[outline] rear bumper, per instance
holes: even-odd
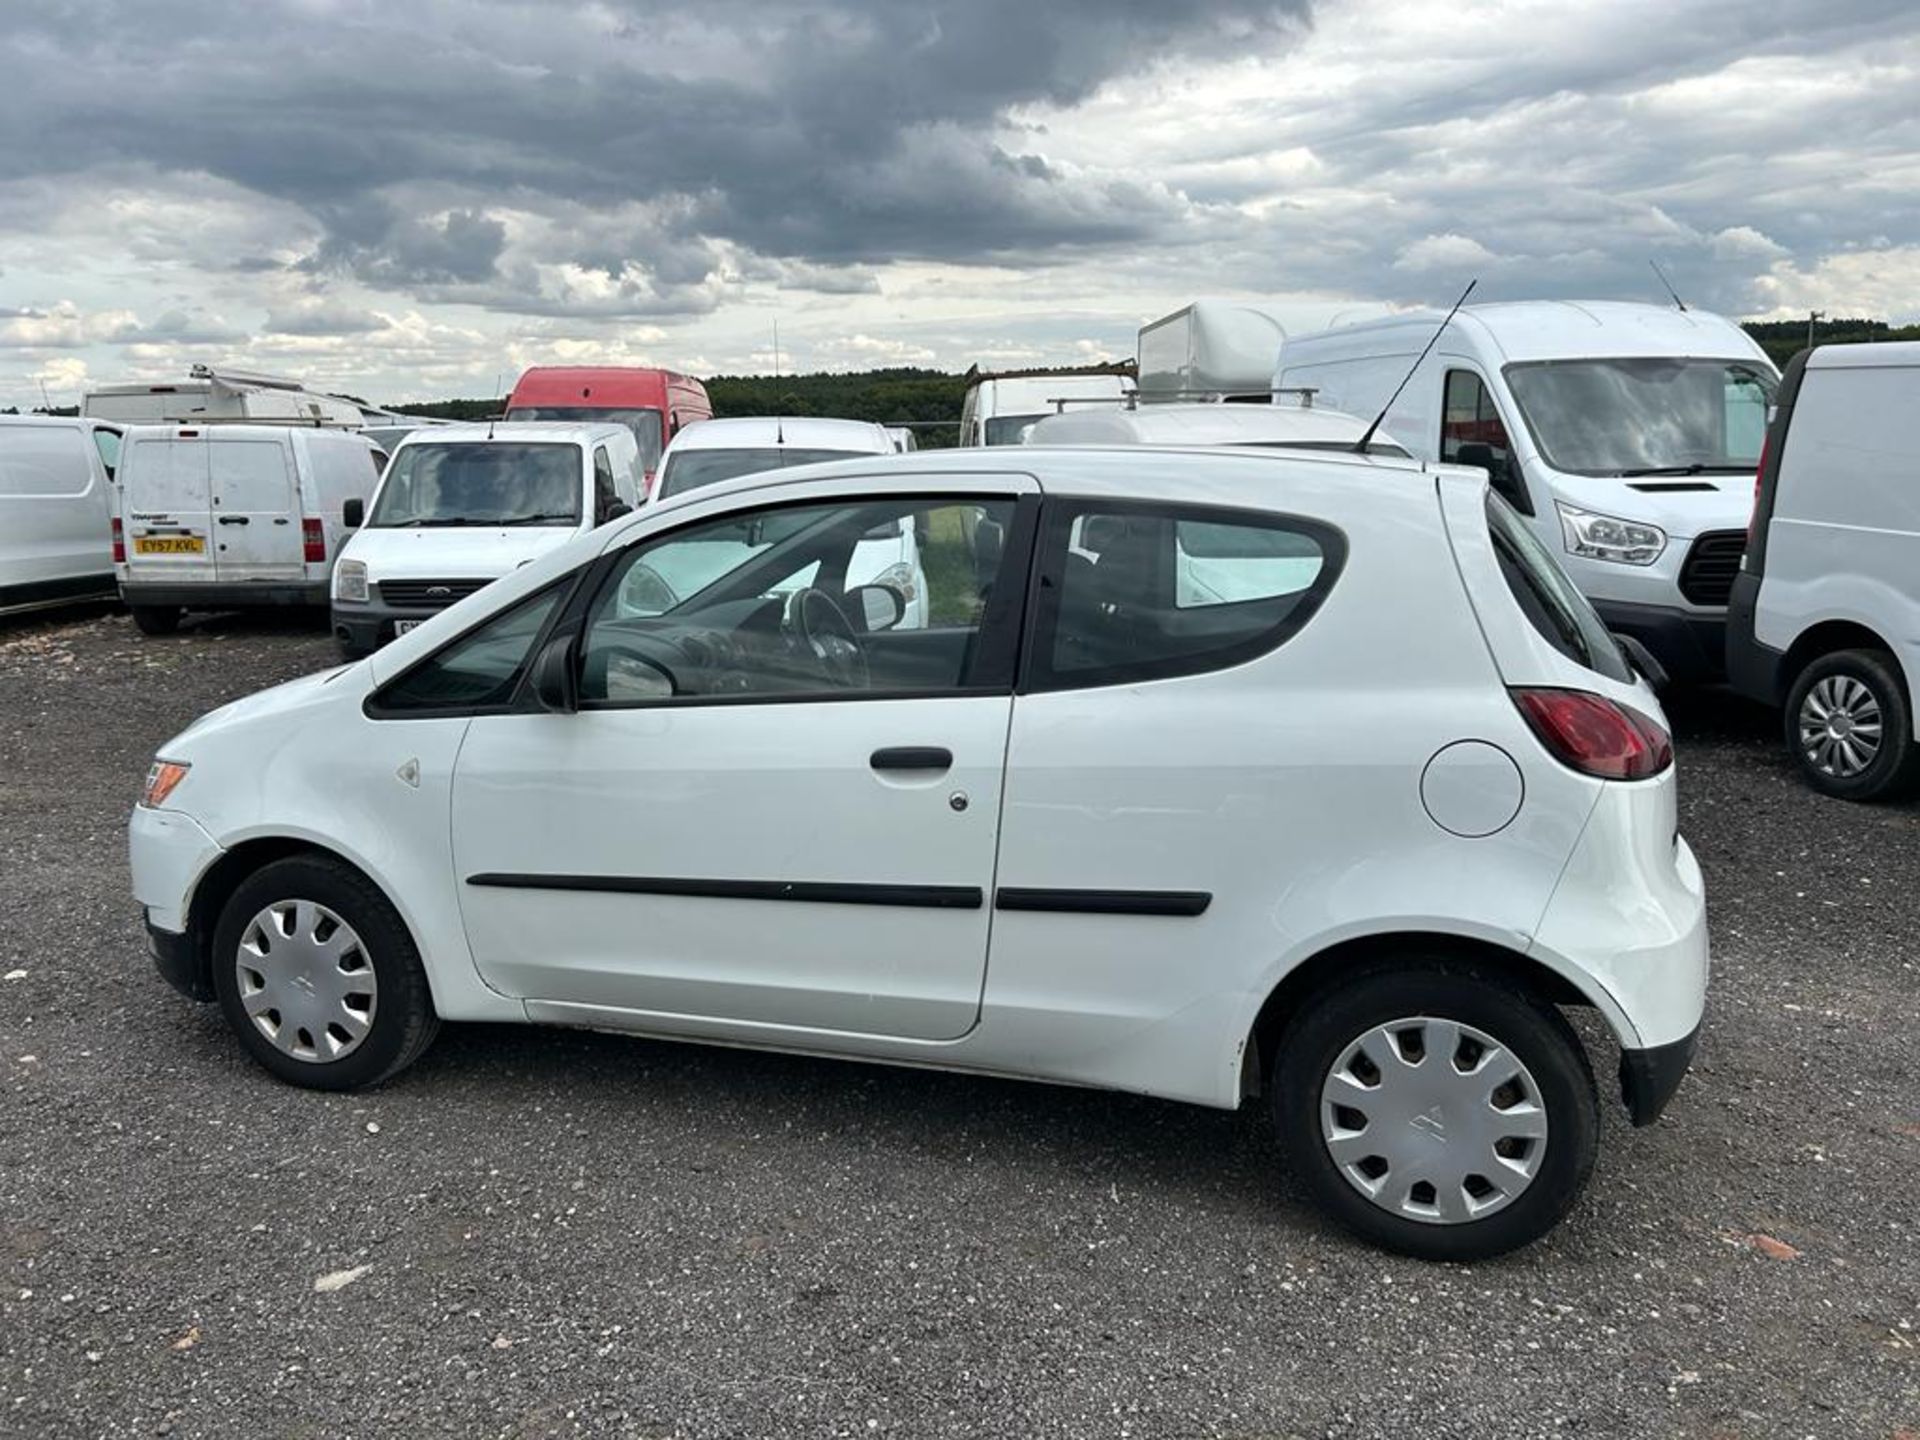
[[[1725,646],[1727,680],[1738,693],[1767,705],[1777,707],[1784,701],[1788,680],[1785,653],[1762,644],[1755,636],[1755,623],[1761,578],[1743,571],[1734,582],[1729,604]]]
[[[1675,684],[1711,684],[1725,676],[1727,622],[1724,612],[1700,612],[1659,605],[1598,599],[1592,603],[1608,629],[1637,639],[1659,661]]]
[[[324,607],[328,600],[328,586],[325,580],[314,582],[209,582],[203,583],[120,581],[119,591],[122,601],[129,606],[173,606],[196,609],[230,609],[256,607]]]
[[[1697,1027],[1683,1038],[1667,1044],[1644,1049],[1627,1049],[1622,1051],[1619,1074],[1623,1101],[1635,1126],[1651,1125],[1666,1108],[1688,1071],[1697,1048],[1699,1031]]]

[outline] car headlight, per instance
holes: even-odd
[[[333,579],[333,599],[353,602],[366,602],[369,597],[368,572],[366,563],[352,560],[341,560],[336,564]]]
[[[1664,531],[1652,525],[1585,511],[1556,501],[1567,552],[1586,558],[1638,566],[1652,565],[1666,548],[1668,538]]]
[[[915,599],[917,590],[915,568],[907,562],[896,562],[878,575],[872,583],[883,585],[898,591],[906,602],[910,603]]]

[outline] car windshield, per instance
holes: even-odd
[[[661,411],[651,408],[599,408],[579,406],[515,406],[505,413],[510,422],[601,423],[625,425],[634,435],[638,444],[642,470],[649,475],[657,471],[664,446],[664,435]]]
[[[1032,428],[1047,416],[1041,414],[998,416],[985,421],[984,441],[988,445],[1008,445],[1025,443]]]
[[[865,452],[832,449],[772,446],[761,448],[722,449],[718,448],[679,450],[670,457],[659,481],[659,494],[664,498],[744,475],[852,457]]]
[[[367,525],[394,528],[475,525],[572,526],[581,520],[583,472],[580,446],[564,443],[535,443],[502,440],[460,443],[425,442],[403,445],[395,454]]]
[[[1670,358],[1556,361],[1508,366],[1505,377],[1526,423],[1548,464],[1565,474],[1631,475],[1751,472],[1756,468],[1777,381],[1756,362]]]

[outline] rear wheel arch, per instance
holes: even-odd
[[[1912,694],[1911,681],[1890,644],[1871,628],[1858,622],[1833,620],[1814,625],[1794,640],[1786,655],[1782,695],[1791,688],[1807,667],[1827,655],[1849,650],[1864,649],[1881,653]]]
[[[1293,967],[1276,984],[1263,1003],[1242,1046],[1240,1095],[1243,1099],[1263,1093],[1280,1036],[1290,1021],[1310,999],[1361,973],[1403,966],[1419,968],[1457,964],[1461,969],[1507,979],[1545,1003],[1599,1008],[1608,1016],[1609,1028],[1620,1034],[1620,1023],[1602,997],[1588,992],[1543,960],[1486,940],[1443,933],[1408,930],[1367,935],[1332,944]]]

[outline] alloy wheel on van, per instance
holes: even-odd
[[[1798,722],[1801,748],[1807,764],[1820,773],[1844,780],[1864,774],[1879,756],[1883,737],[1883,708],[1871,689],[1853,674],[1837,673],[1822,677],[1808,689],[1799,709]]]

